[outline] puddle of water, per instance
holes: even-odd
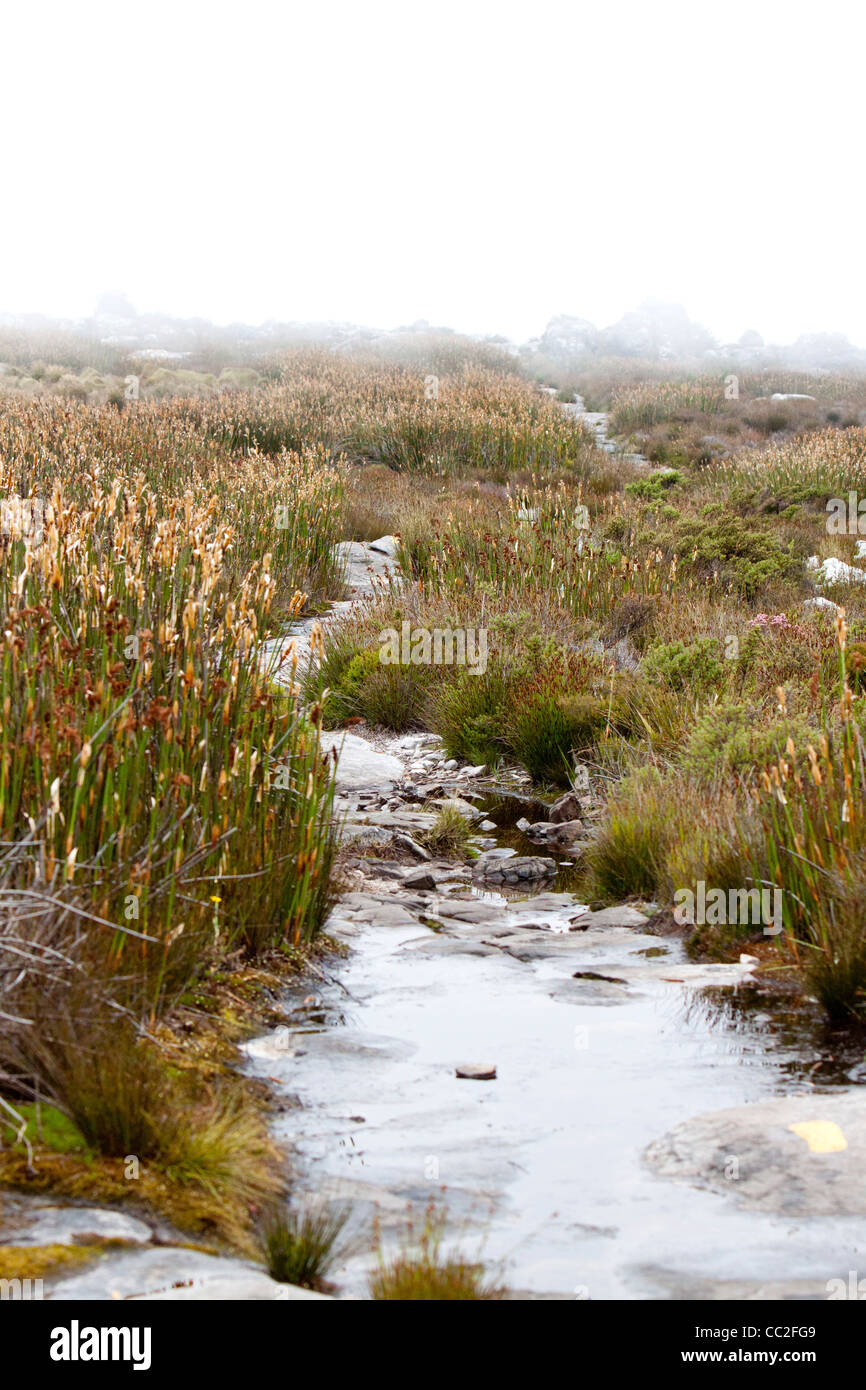
[[[787,1080],[821,1090],[866,1084],[866,1029],[838,1027],[828,1023],[816,1006],[794,1000],[785,1008],[775,996],[770,1000],[761,985],[748,983],[733,992],[708,988],[690,1000],[689,1009],[703,1013],[709,1025],[760,1040],[764,1047],[773,1049],[780,1069]]]

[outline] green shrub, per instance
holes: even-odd
[[[373,725],[379,725],[397,732],[420,726],[435,668],[419,665],[397,663],[383,664],[377,662],[359,683],[357,697],[358,711]]]
[[[661,776],[652,768],[644,768],[624,779],[609,802],[604,821],[586,853],[585,863],[593,894],[603,899],[618,901],[631,896],[653,898],[664,880],[664,857],[671,836],[668,820],[670,804]]]
[[[708,785],[730,774],[745,779],[785,755],[788,739],[793,738],[795,744],[801,751],[801,760],[805,758],[805,748],[810,738],[816,740],[817,734],[802,720],[778,720],[765,727],[756,727],[758,712],[744,703],[709,707],[698,716],[683,755],[682,764],[684,770],[703,783]]]
[[[699,638],[688,644],[678,640],[668,643],[656,643],[651,646],[643,662],[642,670],[647,679],[659,682],[676,691],[689,690],[697,695],[704,695],[721,686],[726,676],[725,666],[718,656],[720,644],[713,638]]]
[[[368,643],[369,632],[348,631],[337,634],[329,641],[321,667],[310,676],[307,689],[307,698],[319,698],[324,691],[329,691],[324,706],[325,721],[329,727],[340,726],[352,717],[363,717],[370,723],[401,732],[421,724],[431,685],[441,669],[421,664],[403,663],[383,663],[380,658],[381,644],[359,646],[360,642]]]
[[[677,469],[670,469],[663,472],[655,473],[650,476],[636,480],[626,485],[625,492],[630,495],[645,501],[659,501],[664,497],[665,493],[682,480],[682,475]]]
[[[500,661],[490,661],[483,673],[476,675],[461,667],[455,679],[444,684],[432,696],[430,710],[431,727],[440,735],[449,757],[470,759],[474,764],[485,763],[494,767],[501,761],[507,746],[504,733],[505,713],[511,702],[514,684],[513,676],[506,673]]]
[[[793,543],[784,547],[777,534],[751,517],[746,519],[726,512],[718,503],[706,509],[702,518],[684,518],[675,526],[672,539],[669,533],[659,533],[655,540],[665,551],[678,555],[681,565],[730,586],[745,598],[752,598],[771,581],[795,578],[800,568],[800,561],[794,553]]]

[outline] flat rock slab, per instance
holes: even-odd
[[[311,638],[313,626],[320,620],[310,617],[294,621],[279,637],[270,639],[262,643],[259,654],[260,667],[275,685],[286,689],[297,682],[310,666],[311,658]],[[295,658],[293,663],[291,652],[293,647]]]
[[[502,922],[506,911],[505,905],[488,902],[481,899],[439,899],[428,914],[456,924],[484,925]]]
[[[823,1278],[759,1279],[712,1278],[689,1271],[676,1271],[649,1266],[634,1271],[645,1285],[647,1295],[652,1299],[666,1298],[687,1301],[826,1301],[829,1293],[827,1280]]]
[[[375,811],[367,812],[365,816],[368,825],[403,831],[422,830],[431,828],[435,824],[436,814],[428,812],[403,810],[393,811]]]
[[[552,999],[563,1002],[584,1005],[620,1005],[628,999],[630,992],[626,984],[616,984],[607,980],[590,979],[560,978],[560,979],[540,981],[539,986]]]
[[[362,845],[384,846],[390,844],[393,837],[389,831],[382,827],[348,822],[343,825],[340,832],[340,842],[345,845]]]
[[[348,895],[340,901],[338,913],[338,918],[349,918],[352,922],[384,926],[417,926],[417,918],[401,903],[386,896],[380,897],[358,893]],[[362,901],[348,902],[349,898]]]
[[[646,925],[647,917],[635,908],[627,905],[619,905],[596,911],[587,911],[580,914],[576,925],[581,929],[585,926],[590,927],[642,927]]]
[[[104,1256],[88,1268],[65,1279],[46,1281],[45,1298],[57,1300],[153,1299],[158,1300],[293,1300],[326,1297],[293,1286],[277,1283],[260,1267],[239,1259],[207,1255],[197,1251],[171,1247],[162,1247]]]
[[[394,783],[403,776],[403,763],[399,758],[377,751],[370,743],[356,735],[339,731],[323,731],[321,735],[321,747],[324,753],[335,749],[338,757],[335,783],[338,790],[374,789],[378,791],[392,791]]]
[[[153,1239],[153,1231],[146,1223],[119,1211],[98,1207],[60,1205],[38,1198],[7,1194],[3,1198],[1,1235],[3,1243],[23,1246],[81,1244],[95,1244],[116,1240],[146,1245]]]
[[[694,987],[738,985],[746,981],[754,971],[757,963],[741,963],[684,962],[674,965],[668,964],[661,969],[660,978],[670,983],[683,984]]]
[[[731,1194],[745,1207],[792,1217],[829,1216],[866,1216],[866,1104],[862,1090],[831,1094],[785,1097],[697,1116],[678,1126],[646,1148],[645,1159],[658,1175]]]
[[[334,548],[343,568],[344,581],[355,597],[367,597],[386,591],[389,584],[399,579],[399,568],[390,555],[364,542],[347,541],[338,543]]]

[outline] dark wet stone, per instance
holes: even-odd
[[[436,878],[426,869],[420,867],[409,871],[402,876],[402,881],[405,887],[418,890],[436,891]]]
[[[473,876],[483,878],[491,882],[500,882],[515,883],[556,876],[557,868],[554,859],[538,856],[513,856],[504,860],[496,855],[495,850],[483,855],[473,864]]]
[[[555,801],[550,809],[549,816],[550,823],[558,824],[576,820],[582,816],[582,806],[575,792],[569,791]]]

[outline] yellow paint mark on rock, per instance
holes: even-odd
[[[827,1153],[843,1151],[849,1146],[842,1129],[833,1121],[805,1121],[789,1125],[790,1130],[806,1141],[810,1151],[817,1153]]]

